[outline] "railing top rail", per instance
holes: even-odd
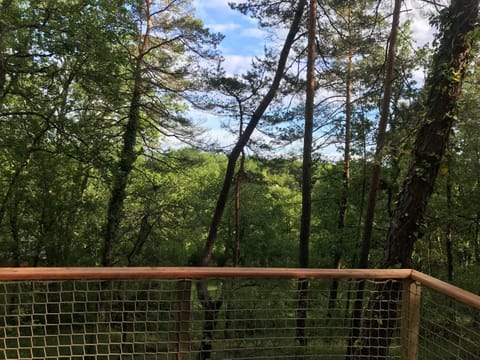
[[[419,282],[423,285],[455,299],[470,306],[480,309],[480,296],[435,278],[415,270],[412,270],[411,275],[411,279]]]
[[[0,269],[0,281],[71,280],[156,279],[185,279],[208,278],[273,278],[296,279],[404,279],[410,278],[424,285],[480,310],[480,296],[457,287],[417,271],[409,269],[313,269],[291,268],[256,268],[252,267],[246,268],[186,267],[54,267],[6,267]]]
[[[0,268],[0,280],[14,281],[27,280],[100,280],[123,279],[174,279],[215,278],[270,278],[325,279],[403,279],[410,278],[411,269],[313,269],[291,268],[230,268],[200,267],[111,267],[107,268],[95,267],[37,267],[33,268],[25,267]]]

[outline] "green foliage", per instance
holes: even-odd
[[[102,257],[102,236],[113,179],[116,174],[132,91],[143,2],[115,0],[43,1],[3,1],[0,10],[0,259],[13,265],[99,265]],[[248,116],[259,102],[271,80],[276,50],[267,49],[265,59],[257,59],[248,73],[234,78],[215,70],[219,34],[210,34],[192,14],[190,1],[176,1],[175,5],[158,13],[153,21],[152,49],[142,58],[142,90],[133,166],[126,185],[124,207],[114,250],[115,265],[190,265],[203,247],[227,162],[223,156],[189,148],[168,150],[167,138],[174,137],[194,143],[195,130],[187,116],[188,100],[200,103],[224,116],[226,125],[237,135],[241,110]],[[314,167],[311,266],[330,268],[338,243],[344,255],[342,266],[352,267],[356,264],[371,166],[371,141],[374,135],[386,30],[369,0],[354,2],[323,0],[318,38],[322,58],[317,58],[318,82],[340,101],[317,98],[316,119],[318,147]],[[419,242],[414,255],[415,266],[436,275],[446,277],[447,252],[445,234],[450,223],[455,279],[468,286],[480,262],[479,168],[480,150],[478,143],[479,70],[477,65],[468,72],[456,121],[449,165],[442,162],[439,181],[422,230],[425,241]],[[240,266],[297,266],[297,243],[300,219],[301,163],[294,157],[266,152],[263,142],[251,143],[241,184],[240,237]],[[421,106],[424,94],[412,80],[415,64],[431,65],[429,48],[411,52],[409,23],[405,23],[399,45],[392,114],[375,219],[371,263],[376,266],[382,257],[383,241],[398,194],[400,180],[405,175],[416,130],[426,110]],[[303,100],[299,96],[305,83],[301,76],[305,41],[300,35],[295,44],[291,64],[276,102],[262,120],[261,131],[270,137],[270,144],[290,144],[302,137]],[[346,55],[353,54],[352,157],[347,225],[338,229],[338,206],[342,193],[343,161],[320,161],[321,143],[340,143],[343,132]],[[260,20],[263,27],[289,23],[294,2],[251,1],[233,7]],[[230,194],[211,264],[232,266],[234,239],[234,197]],[[453,185],[449,202],[446,193],[447,180]],[[448,65],[444,73],[456,80]],[[348,11],[353,15],[349,35]]]

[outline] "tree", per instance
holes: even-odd
[[[393,13],[392,26],[390,34],[385,70],[384,91],[377,134],[373,169],[364,227],[364,233],[359,260],[359,268],[368,268],[368,262],[376,201],[378,187],[380,179],[381,164],[384,150],[387,124],[390,111],[390,105],[396,53],[396,45],[400,15],[401,0],[396,0],[394,6]],[[352,326],[347,353],[347,357],[351,356],[354,351],[354,345],[359,335],[360,323],[360,316],[362,307],[363,293],[365,284],[364,281],[360,281],[357,286],[357,290],[352,315]]]
[[[415,242],[422,236],[422,225],[427,205],[432,194],[442,159],[445,153],[456,115],[456,109],[468,63],[478,32],[479,3],[475,0],[454,0],[448,8],[443,9],[437,22],[441,36],[426,84],[427,93],[425,103],[426,110],[423,123],[417,135],[413,151],[413,158],[401,190],[397,205],[392,216],[385,243],[382,267],[410,267]],[[388,300],[397,301],[401,293],[397,283],[390,282],[377,285],[375,294],[369,305],[371,315],[370,319],[365,321],[361,343],[355,350],[355,358],[364,358],[370,356],[378,358],[386,358],[395,323],[396,308]]]
[[[210,107],[215,106],[220,113],[229,117],[226,126],[231,133],[236,135],[239,140],[243,134],[245,125],[245,119],[249,116],[251,116],[255,106],[259,99],[259,88],[263,85],[258,76],[255,72],[251,71],[240,77],[230,77],[222,76],[212,80],[211,85],[216,98],[208,99]],[[245,160],[246,160],[245,149],[241,150],[239,167],[234,176],[234,215],[233,244],[232,248],[233,262],[233,266],[238,266],[240,258],[241,226],[241,216],[240,212],[241,198],[241,186],[243,181],[246,177]],[[222,100],[220,103],[218,97]]]
[[[108,2],[100,2],[97,8],[92,7],[89,1],[59,4],[15,1],[3,2],[2,22],[3,32],[0,58],[4,66],[5,81],[0,104],[0,114],[2,121],[2,156],[6,156],[9,166],[2,167],[1,180],[7,185],[1,189],[0,219],[8,211],[16,243],[28,244],[21,253],[24,261],[28,259],[34,264],[38,263],[41,254],[42,261],[62,261],[62,257],[46,259],[46,238],[63,243],[64,237],[77,233],[74,226],[69,226],[67,233],[61,234],[62,240],[51,238],[64,223],[56,220],[57,212],[63,211],[62,221],[75,212],[75,204],[66,211],[69,191],[83,193],[84,181],[72,180],[68,175],[76,174],[82,179],[84,166],[88,161],[75,149],[78,144],[70,130],[76,126],[85,104],[81,100],[82,84],[96,80],[106,88],[114,88],[114,76],[104,72],[106,66],[113,73],[117,68],[110,51],[109,41],[113,33],[112,26],[107,25],[109,18],[105,15],[114,7]],[[36,200],[47,199],[55,183],[61,186],[55,188],[55,192],[65,191],[65,196],[57,196],[54,202]],[[22,226],[29,223],[33,226],[29,234],[22,235]],[[64,176],[63,181],[51,180],[53,175]],[[59,170],[60,163],[67,171]],[[96,34],[95,38],[90,37],[92,33]]]
[[[341,113],[338,117],[336,129],[340,143],[337,148],[343,152],[343,162],[342,187],[338,202],[338,213],[336,217],[338,231],[334,233],[333,268],[339,268],[341,264],[346,245],[349,240],[349,230],[347,226],[347,217],[350,197],[351,157],[352,150],[358,138],[352,129],[359,120],[361,107],[369,103],[377,104],[377,97],[379,82],[371,73],[378,73],[381,66],[377,53],[383,50],[383,34],[384,22],[380,20],[380,15],[378,7],[374,10],[374,2],[368,1],[330,1],[320,6],[327,22],[320,33],[325,38],[320,41],[327,49],[321,48],[322,58],[331,57],[331,66],[324,71],[326,80],[323,86],[336,92],[341,100],[338,100]],[[333,279],[329,299],[329,316],[336,304],[338,281]]]
[[[212,220],[206,241],[198,265],[203,266],[207,266],[210,261],[217,236],[218,231],[225,208],[235,171],[237,161],[258,123],[276,94],[283,76],[289,54],[299,28],[306,2],[306,0],[301,0],[297,5],[290,28],[281,51],[274,77],[268,91],[262,99],[252,115],[245,129],[228,156],[227,166],[222,187],[219,194],[212,218]],[[219,300],[212,300],[209,295],[208,291],[208,287],[205,281],[198,281],[197,288],[198,297],[207,314],[210,314],[212,309],[218,310],[221,306],[222,302]],[[211,337],[210,320],[204,323],[204,334],[200,354],[200,359],[209,359],[211,355]]]
[[[316,38],[317,0],[310,0],[309,10],[308,31],[307,56],[307,75],[306,84],[305,115],[304,138],[302,170],[302,203],[299,244],[299,266],[306,269],[309,265],[309,250],[312,207],[312,152],[314,113],[315,85]],[[308,280],[304,279],[299,279],[298,284],[297,307],[297,323],[296,334],[297,340],[301,346],[305,347],[307,343],[305,332],[308,290]]]
[[[157,5],[151,0],[146,0],[141,4],[135,4],[132,8],[139,20],[136,31],[130,40],[137,39],[137,48],[133,51],[128,50],[128,55],[131,60],[130,67],[131,85],[130,96],[122,140],[122,146],[117,163],[113,170],[110,196],[104,233],[104,245],[102,262],[103,266],[111,266],[114,260],[113,249],[118,240],[119,226],[123,211],[128,179],[138,155],[136,146],[141,127],[142,117],[158,132],[168,133],[184,122],[180,114],[182,108],[178,101],[178,95],[188,88],[186,68],[192,61],[194,55],[207,58],[213,55],[210,51],[202,48],[204,44],[215,44],[217,39],[202,28],[202,24],[188,13],[188,2],[182,1],[161,0]],[[154,124],[159,116],[161,125]],[[128,49],[129,44],[120,44]]]
[[[462,85],[476,36],[474,32],[478,14],[478,2],[469,0],[454,0],[450,7],[442,12],[439,25],[442,36],[437,52],[434,58],[430,74],[426,85],[428,92],[426,103],[426,112],[424,122],[418,133],[413,152],[413,159],[400,193],[398,203],[391,220],[385,245],[385,251],[382,264],[385,268],[399,264],[403,267],[411,267],[411,256],[414,244],[421,236],[422,232],[421,227],[423,216],[434,187],[441,161],[445,153],[452,127],[454,123],[457,103],[461,93]]]
[[[290,50],[294,41],[299,28],[303,13],[306,4],[306,0],[301,0],[296,8],[292,22],[280,55],[274,77],[268,91],[261,101],[252,115],[250,120],[243,133],[228,156],[228,162],[224,180],[212,218],[212,221],[199,264],[206,267],[209,263],[215,242],[218,230],[225,207],[233,177],[235,171],[236,163],[243,149],[249,140],[258,123],[276,94],[283,76]]]

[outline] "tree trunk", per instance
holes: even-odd
[[[21,241],[19,227],[19,201],[16,194],[14,194],[10,208],[9,213],[10,230],[11,232],[13,242],[12,247],[12,265],[18,267],[21,263]]]
[[[381,167],[386,139],[386,129],[390,111],[390,102],[392,94],[392,87],[396,54],[396,46],[400,16],[401,4],[402,0],[395,0],[393,14],[392,25],[386,63],[383,100],[380,115],[380,119],[377,132],[376,147],[372,175],[365,219],[364,230],[359,261],[359,268],[369,268],[369,262],[368,260],[370,251],[373,223],[376,204],[377,193],[380,177]],[[350,358],[354,352],[354,346],[360,334],[360,329],[363,298],[363,292],[365,285],[363,281],[359,281],[354,303],[352,314],[352,326],[347,349],[347,358]]]
[[[123,146],[120,155],[120,159],[114,171],[113,184],[110,195],[104,237],[104,243],[102,266],[112,266],[113,262],[113,249],[118,237],[118,230],[122,215],[126,193],[127,182],[137,156],[135,152],[135,148],[140,117],[141,86],[142,82],[139,66],[141,66],[141,61],[137,61],[137,68],[136,70],[134,88],[131,100],[129,113],[123,136]]]
[[[475,264],[480,264],[480,212],[477,212],[475,221],[474,234],[474,254]]]
[[[351,123],[352,105],[351,100],[352,84],[352,69],[353,55],[351,50],[349,49],[347,64],[345,108],[345,125],[344,130],[345,134],[344,143],[344,162],[343,185],[339,209],[338,229],[339,231],[337,240],[336,238],[333,268],[340,268],[343,255],[343,250],[345,233],[344,232],[346,224],[348,210],[350,181],[350,149],[351,127]],[[338,279],[333,279],[329,295],[328,312],[328,316],[331,317],[331,312],[336,306],[336,302],[338,291],[339,282]],[[351,11],[349,8],[348,17],[348,38],[350,39],[352,35],[351,22]]]
[[[102,256],[102,266],[113,266],[113,248],[118,239],[118,230],[122,215],[126,193],[127,182],[137,156],[135,149],[140,118],[141,97],[143,84],[142,77],[142,69],[143,59],[148,50],[151,27],[151,0],[145,0],[145,12],[147,19],[144,34],[139,36],[138,53],[134,70],[134,81],[128,116],[123,136],[123,146],[120,154],[120,158],[113,175],[113,185],[110,194],[110,198],[107,213],[107,219],[104,232],[104,246]],[[143,28],[138,30],[142,32]]]
[[[148,238],[152,230],[154,225],[149,222],[150,218],[149,210],[146,205],[145,213],[142,217],[140,223],[140,227],[136,239],[135,244],[127,255],[127,266],[133,266],[134,262],[134,258],[140,253]]]
[[[383,267],[391,267],[395,265],[400,265],[404,267],[411,267],[411,256],[415,241],[422,235],[421,226],[428,201],[432,193],[442,157],[445,153],[455,116],[456,103],[461,93],[461,87],[474,41],[472,32],[476,23],[479,5],[477,0],[454,0],[449,8],[444,11],[443,21],[449,22],[444,34],[439,48],[435,57],[432,69],[427,85],[429,91],[426,103],[426,115],[424,123],[418,133],[413,153],[413,160],[403,184],[397,205],[390,223],[384,250]]]
[[[235,227],[234,232],[233,259],[233,266],[236,267],[239,265],[240,253],[241,226],[240,219],[240,204],[241,182],[245,172],[245,155],[242,151],[240,162],[240,166],[238,171],[236,175],[235,188],[235,197],[234,202],[235,206],[234,213],[234,223]]]
[[[216,239],[218,231],[229,193],[235,172],[236,163],[244,148],[248,142],[253,132],[264,113],[276,94],[278,89],[286,67],[286,63],[292,46],[295,40],[296,35],[299,30],[304,10],[306,4],[306,0],[300,0],[296,9],[293,20],[282,49],[274,78],[268,92],[257,107],[244,131],[239,138],[236,144],[229,155],[223,184],[217,201],[208,235],[199,262],[195,265],[205,266],[209,265]],[[222,300],[214,300],[210,298],[206,280],[202,279],[197,282],[197,295],[203,307],[205,317],[204,328],[199,356],[200,359],[210,359],[212,346],[211,344],[216,317],[223,302]]]
[[[478,0],[454,0],[448,9],[443,10],[440,20],[442,25],[442,39],[433,61],[433,65],[427,83],[428,95],[426,99],[426,113],[424,122],[418,133],[413,153],[413,159],[400,193],[398,202],[390,222],[385,245],[382,267],[412,267],[411,257],[415,241],[421,237],[421,227],[427,205],[433,191],[441,160],[445,153],[455,116],[456,103],[461,93],[461,87],[468,63],[468,59],[474,44],[472,33],[477,22],[479,5]],[[378,283],[369,307],[372,317],[365,321],[361,341],[355,352],[355,359],[373,358],[378,359],[386,359],[386,354],[379,349],[389,349],[392,331],[395,327],[396,309],[394,302],[384,299],[394,300],[400,297],[400,289],[396,286],[390,286],[387,290],[384,283]]]
[[[369,264],[368,260],[371,244],[371,240],[377,194],[381,170],[381,163],[383,158],[386,141],[386,129],[390,112],[390,102],[392,94],[392,84],[394,80],[394,67],[396,56],[396,46],[401,6],[402,0],[395,0],[391,31],[389,41],[388,53],[386,63],[384,91],[379,123],[377,132],[376,145],[372,176],[370,185],[370,189],[365,220],[364,233],[359,263],[359,268],[368,268]]]
[[[3,54],[6,54],[4,41],[0,41],[0,104],[2,104],[4,99],[6,95],[6,91],[5,91],[7,79],[7,60]],[[0,11],[6,12],[11,5],[13,0],[4,0],[1,5]],[[7,31],[8,26],[2,22],[0,24],[0,37],[4,37]]]
[[[241,224],[240,223],[240,204],[241,182],[245,174],[245,152],[242,150],[241,154],[240,165],[236,175],[235,188],[235,197],[234,201],[235,205],[234,213],[235,233],[233,249],[233,266],[236,267],[239,265],[240,253]],[[239,108],[239,138],[243,135],[244,120],[244,114],[242,102],[240,98],[236,96],[237,103]]]
[[[292,23],[282,49],[276,71],[271,85],[269,90],[260,103],[253,114],[244,132],[235,145],[228,157],[227,167],[222,188],[218,197],[211,224],[204,248],[198,265],[205,266],[209,264],[221,220],[225,207],[235,171],[236,162],[246,144],[247,144],[253,132],[264,113],[276,94],[285,71],[286,63],[297,33],[299,29],[306,2],[306,0],[300,0],[296,9]]]
[[[452,222],[451,218],[452,214],[452,188],[451,165],[451,155],[447,155],[447,167],[446,192],[448,217],[447,226],[445,237],[446,244],[447,272],[447,281],[453,281],[454,271],[453,259],[452,244]]]
[[[307,71],[305,113],[304,142],[303,153],[302,176],[302,207],[299,246],[299,266],[306,269],[309,265],[309,246],[311,222],[312,170],[312,148],[315,88],[316,26],[317,0],[310,0],[308,28],[307,63]],[[297,342],[304,347],[307,345],[307,338],[305,332],[306,318],[307,314],[308,280],[304,279],[299,279],[298,283],[297,304],[297,313],[296,336]]]

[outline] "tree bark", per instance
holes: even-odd
[[[131,100],[129,113],[127,122],[123,136],[123,146],[120,155],[120,159],[114,173],[113,185],[111,191],[104,234],[104,243],[102,266],[112,266],[114,261],[113,256],[113,249],[118,237],[118,230],[122,215],[126,193],[127,182],[137,156],[135,152],[135,148],[140,117],[141,86],[142,82],[140,72],[138,68],[136,70],[134,89]],[[137,61],[137,67],[140,66],[140,61]]]
[[[305,114],[304,139],[302,173],[302,207],[300,231],[299,246],[299,266],[306,269],[309,265],[309,245],[310,239],[312,196],[312,148],[314,109],[315,85],[316,33],[316,26],[317,0],[310,0],[308,28],[306,91]],[[307,346],[307,339],[305,331],[307,311],[308,285],[308,280],[304,279],[298,279],[297,309],[297,319],[296,334],[297,342],[302,346]]]
[[[339,233],[335,245],[333,268],[340,268],[343,255],[344,239],[345,235],[344,230],[346,226],[349,200],[350,178],[350,149],[351,127],[352,101],[351,103],[352,87],[352,75],[353,55],[350,48],[347,59],[347,68],[345,92],[345,123],[344,130],[345,134],[344,143],[344,161],[343,186],[340,200],[338,226]],[[331,313],[336,306],[336,301],[338,292],[339,280],[333,278],[329,296],[328,309],[328,316],[331,317]],[[352,18],[351,9],[348,10],[348,33],[349,45],[352,34]]]
[[[234,217],[234,223],[235,227],[234,232],[233,257],[233,266],[236,267],[239,265],[240,257],[240,251],[241,229],[240,217],[241,193],[241,182],[244,176],[245,172],[245,155],[242,151],[240,162],[240,166],[238,171],[236,175],[235,188],[235,197],[234,204],[235,202]]]
[[[233,266],[236,267],[239,265],[240,255],[241,226],[240,221],[240,214],[241,196],[240,198],[241,190],[241,182],[244,177],[245,173],[245,152],[242,150],[241,154],[240,165],[236,175],[235,188],[235,199],[234,201],[235,205],[234,214],[235,232],[233,248]],[[244,114],[242,101],[239,96],[235,96],[238,105],[239,111],[239,138],[243,135],[244,120]]]
[[[427,205],[433,191],[441,160],[445,153],[455,116],[456,103],[461,93],[462,84],[468,63],[468,59],[474,45],[473,31],[477,25],[479,6],[478,0],[454,0],[449,7],[442,12],[440,20],[442,26],[442,39],[433,61],[431,72],[426,85],[429,92],[425,103],[426,113],[424,122],[418,133],[413,153],[413,160],[403,184],[397,205],[392,216],[385,244],[382,267],[412,267],[411,257],[415,243],[422,235],[421,227]],[[369,305],[370,316],[364,323],[361,343],[355,350],[355,359],[364,359],[368,358],[385,359],[387,351],[381,351],[390,347],[391,335],[396,325],[396,301],[400,296],[400,288],[394,284],[388,287],[383,283],[378,283]]]
[[[445,238],[446,244],[447,272],[447,281],[453,281],[454,272],[453,257],[453,251],[452,247],[453,243],[452,226],[452,219],[451,221],[453,203],[452,196],[452,188],[451,165],[451,155],[447,155],[447,169],[446,190],[446,194],[448,218],[446,231]]]
[[[418,133],[413,153],[413,161],[410,167],[400,193],[398,203],[391,219],[384,250],[382,267],[391,267],[397,265],[404,267],[412,267],[411,256],[415,241],[421,237],[422,233],[421,228],[424,215],[428,202],[433,191],[441,160],[445,153],[454,120],[457,101],[461,93],[461,87],[468,63],[468,59],[474,43],[473,33],[478,15],[478,0],[454,0],[449,8],[444,11],[443,20],[449,22],[434,60],[433,66],[427,84],[429,91],[426,103],[426,114],[424,123]]]
[[[376,205],[377,192],[380,179],[381,167],[386,139],[386,131],[390,110],[390,102],[392,94],[392,85],[394,78],[394,67],[396,56],[396,46],[400,16],[401,4],[402,0],[395,0],[393,14],[392,25],[390,34],[385,73],[384,90],[383,99],[380,114],[380,118],[377,132],[376,147],[372,175],[365,219],[364,230],[358,267],[361,268],[369,268],[369,257],[374,216]],[[359,281],[355,297],[352,313],[352,324],[347,351],[347,358],[351,358],[355,350],[354,346],[360,334],[360,329],[363,300],[363,293],[365,286],[364,281]]]
[[[368,260],[371,244],[371,240],[376,202],[378,188],[380,179],[381,167],[381,163],[383,158],[386,141],[386,131],[388,120],[390,113],[390,102],[392,94],[392,84],[394,80],[394,67],[396,56],[396,46],[401,6],[402,0],[395,0],[393,13],[392,26],[390,35],[386,65],[384,87],[384,91],[377,133],[375,154],[371,181],[364,228],[364,233],[359,263],[359,268],[368,268],[369,264]]]
[[[120,158],[113,175],[113,185],[111,190],[104,233],[104,246],[102,254],[102,266],[113,266],[113,249],[118,237],[118,230],[122,215],[126,193],[127,182],[137,156],[135,149],[140,118],[140,112],[143,83],[142,78],[142,69],[143,59],[148,50],[151,27],[151,0],[145,0],[145,11],[147,19],[145,30],[142,36],[139,36],[138,53],[134,69],[134,81],[127,122],[125,126],[123,137],[123,146],[120,154]],[[138,31],[142,32],[142,28]]]

